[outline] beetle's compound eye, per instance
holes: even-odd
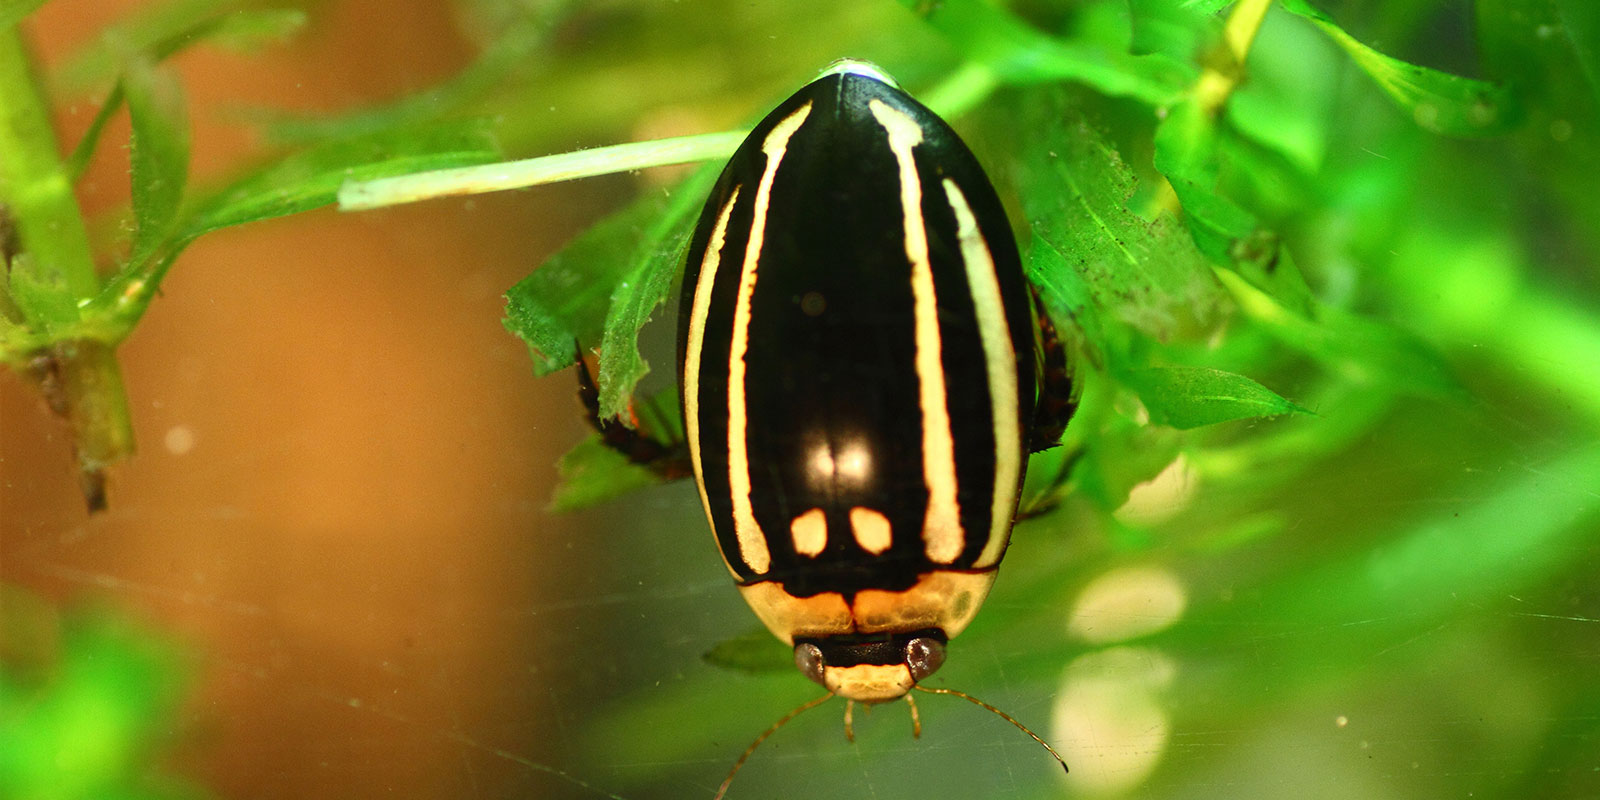
[[[817,645],[809,643],[803,643],[795,646],[794,657],[796,666],[803,675],[819,685],[825,685],[824,678],[824,670],[825,664],[822,652]]]
[[[945,645],[936,639],[929,637],[916,637],[906,644],[906,663],[910,671],[913,681],[920,682],[938,670],[945,660]]]

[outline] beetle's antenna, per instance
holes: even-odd
[[[755,739],[741,755],[718,788],[713,800],[722,800],[735,776],[753,753],[763,742],[791,720],[803,713],[818,706],[834,697],[834,693],[830,692],[822,696],[806,702],[793,710],[780,719]]]
[[[932,688],[914,684],[912,688],[928,693],[950,695],[962,698],[991,712],[1006,720],[1033,739],[1048,751],[1053,758],[1062,766],[1064,771],[1071,772],[1064,760],[1053,747],[1015,718],[1003,711],[977,698],[963,692],[946,688]]]

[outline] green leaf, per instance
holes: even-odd
[[[654,310],[665,302],[672,286],[681,274],[684,255],[697,213],[721,169],[721,164],[708,164],[687,180],[670,199],[660,216],[645,229],[645,234],[630,255],[631,262],[637,265],[617,286],[611,296],[599,360],[600,413],[604,417],[620,416],[624,420],[632,419],[625,411],[638,383],[649,371],[649,365],[640,354],[638,340],[640,330],[650,320]]]
[[[1338,48],[1314,28],[1284,14],[1267,14],[1249,54],[1247,79],[1231,93],[1224,109],[1228,123],[1240,134],[1279,153],[1307,175],[1316,175],[1322,168],[1336,121],[1334,114],[1343,57]]]
[[[1411,114],[1418,125],[1433,132],[1458,136],[1492,136],[1508,131],[1520,120],[1521,114],[1513,96],[1504,86],[1454,75],[1403,61],[1381,53],[1360,42],[1337,25],[1331,18],[1304,0],[1282,0],[1286,9],[1310,20],[1350,55],[1360,68],[1369,74],[1390,97]]]
[[[240,178],[228,188],[194,204],[180,220],[170,243],[150,258],[130,260],[126,268],[110,281],[83,311],[83,318],[93,324],[83,332],[102,341],[118,342],[130,332],[158,290],[167,270],[184,248],[198,236],[222,228],[287,215],[333,204],[339,188],[346,179],[362,179],[440,168],[486,163],[500,157],[485,122],[468,120],[387,132],[372,136],[329,142],[281,158]]]
[[[131,196],[135,222],[134,244],[131,259],[139,262],[149,256],[172,232],[187,177],[189,153],[189,133],[182,93],[175,76],[148,63],[131,63],[124,81],[132,130],[130,144]]]
[[[592,435],[561,457],[558,468],[559,480],[548,507],[552,512],[566,512],[597,505],[642,487],[658,483],[658,477],[648,469],[632,463],[622,454],[605,445],[598,435]]]
[[[1138,392],[1154,423],[1182,429],[1189,429],[1222,422],[1308,412],[1248,377],[1215,369],[1188,367],[1155,367],[1122,371],[1117,375]]]
[[[298,9],[248,9],[249,0],[176,0],[144,7],[100,31],[50,72],[50,84],[55,95],[74,98],[115,84],[129,59],[142,57],[158,63],[196,44],[218,44],[238,49],[251,49],[266,41],[283,38],[304,25],[306,15]]]
[[[528,345],[537,375],[545,375],[573,364],[573,342],[603,343],[599,374],[603,416],[612,416],[624,409],[638,379],[647,371],[635,345],[638,332],[679,272],[680,247],[720,167],[708,164],[670,193],[648,195],[590,228],[508,291],[505,327]]]
[[[793,653],[763,627],[757,627],[730,639],[724,640],[703,655],[704,660],[713,665],[727,669],[754,674],[784,672],[795,669]]]
[[[105,125],[120,107],[124,99],[128,73],[134,69],[149,70],[149,64],[163,61],[195,44],[210,41],[240,49],[250,48],[262,42],[284,38],[304,24],[307,15],[298,9],[268,9],[264,10],[240,10],[205,19],[163,40],[150,43],[146,49],[121,55],[118,59],[112,59],[115,53],[101,53],[105,58],[95,61],[107,70],[121,70],[125,75],[113,87],[68,159],[68,171],[76,177],[81,176],[93,154]]]
[[[1156,130],[1154,164],[1165,175],[1183,207],[1184,220],[1198,248],[1215,263],[1227,265],[1235,241],[1250,235],[1259,224],[1254,216],[1219,190],[1220,173],[1219,132],[1212,120],[1193,99],[1173,106]]]
[[[1137,186],[1131,170],[1107,141],[1072,109],[1058,90],[1037,90],[1024,99],[1022,128],[1034,132],[1039,141],[1029,147],[1019,170],[1023,205],[1037,240],[1055,251],[1059,258],[1035,260],[1029,266],[1030,277],[1040,286],[1052,307],[1075,312],[1092,305],[1107,327],[1128,326],[1158,341],[1209,330],[1219,321],[1225,299],[1206,260],[1182,226],[1166,214],[1148,222],[1125,206]],[[1059,273],[1063,266],[1077,275],[1070,280]]]
[[[1076,437],[1084,442],[1077,463],[1071,465],[1070,481],[1074,492],[1090,501],[1098,510],[1108,514],[1124,506],[1134,488],[1158,475],[1180,454],[1185,435],[1174,429],[1133,420],[1120,407],[1133,405],[1122,402],[1119,396],[1127,390],[1096,373],[1091,373],[1090,383],[1085,387],[1082,405],[1068,433],[1068,439]],[[1036,469],[1030,460],[1030,479]],[[1058,451],[1052,450],[1040,455],[1048,456]]]
[[[249,52],[270,44],[282,42],[293,36],[307,24],[308,14],[299,8],[264,8],[260,9],[239,9],[211,18],[171,43],[177,47],[185,47],[203,42],[223,47],[238,52]]]
[[[184,226],[184,240],[225,227],[282,216],[332,204],[344,180],[365,179],[442,168],[487,163],[500,157],[487,121],[469,120],[421,126],[324,143],[289,155],[241,179],[197,207]]]
[[[1036,30],[1004,10],[981,0],[945,0],[933,4],[916,0],[900,0],[946,38],[968,59],[986,65],[1006,83],[1029,84],[1063,81],[1080,82],[1106,95],[1133,98],[1151,105],[1162,106],[1176,99],[1196,74],[1192,66],[1162,54],[1132,55],[1128,51],[1086,40],[1060,40]]]
[[[195,786],[166,773],[160,765],[166,758],[160,743],[182,726],[181,708],[191,671],[188,657],[164,637],[105,614],[76,612],[58,621],[37,601],[18,608],[17,600],[29,601],[28,595],[8,591],[0,596],[0,632],[28,634],[31,641],[5,640],[7,661],[0,664],[0,782],[8,797],[185,799],[202,796]],[[25,658],[21,669],[13,669],[12,658]],[[25,645],[22,653],[10,648]]]
[[[0,0],[0,33],[6,32],[38,8],[44,4],[45,0]]]

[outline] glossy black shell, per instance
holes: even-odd
[[[683,382],[698,278],[719,220],[727,213],[715,279],[704,302],[704,331],[695,379],[701,485],[718,544],[739,582],[778,581],[793,596],[906,588],[931,569],[970,570],[995,533],[1008,536],[1016,486],[1012,488],[1003,526],[994,526],[997,447],[990,376],[954,211],[943,182],[952,181],[964,197],[992,260],[1015,364],[1015,429],[1026,433],[1036,395],[1033,315],[1015,243],[1002,206],[976,158],[945,122],[899,89],[873,77],[846,71],[825,76],[800,90],[766,117],[732,157],[706,203],[687,255],[678,333],[680,386]],[[929,504],[912,291],[900,166],[872,101],[901,112],[920,128],[922,140],[913,150],[934,287],[963,540],[959,558],[936,564],[925,552],[923,530]],[[762,151],[775,127],[809,104],[805,119],[783,145],[780,165],[772,177],[749,305],[744,390],[751,507],[771,556],[766,570],[755,569],[742,555],[734,528],[729,466],[729,366],[740,284],[768,155]],[[890,522],[891,544],[880,553],[867,552],[851,534],[850,511],[858,507],[880,512]],[[828,531],[825,548],[814,556],[797,553],[790,525],[810,509],[821,509]],[[1025,441],[1016,470],[1018,484],[1026,465]]]

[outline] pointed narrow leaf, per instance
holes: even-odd
[[[308,16],[304,10],[296,8],[264,8],[260,9],[243,9],[223,14],[209,20],[204,27],[185,37],[184,46],[202,41],[211,43],[237,51],[251,51],[265,45],[285,40],[305,26]]]
[[[142,261],[172,233],[187,176],[189,153],[189,137],[186,113],[180,88],[173,74],[146,62],[130,64],[124,83],[132,131],[130,143],[131,195],[135,226],[132,261]]]
[[[1310,20],[1347,52],[1362,70],[1368,73],[1391,98],[1411,113],[1417,124],[1432,132],[1460,136],[1491,136],[1510,130],[1521,118],[1513,96],[1504,86],[1451,74],[1403,61],[1384,54],[1360,42],[1341,28],[1327,15],[1304,0],[1282,0],[1286,9]]]
[[[1248,377],[1215,369],[1187,367],[1157,367],[1127,370],[1119,375],[1138,392],[1154,423],[1182,429],[1187,429],[1228,421],[1308,412]]]
[[[536,375],[543,376],[572,365],[575,344],[593,348],[601,342],[614,288],[639,267],[631,258],[661,219],[670,201],[653,193],[589,228],[506,292],[507,305],[503,326],[527,344]]]
[[[1108,326],[1129,326],[1157,340],[1166,340],[1181,332],[1208,329],[1219,319],[1224,297],[1207,261],[1182,226],[1166,214],[1147,222],[1125,205],[1136,189],[1134,175],[1114,148],[1076,113],[1056,89],[1034,91],[1023,101],[1022,126],[1038,137],[1018,171],[1025,210],[1035,234],[1059,254],[1058,264],[1073,269]],[[1030,276],[1047,289],[1060,284],[1061,278],[1043,272],[1043,264],[1030,265]]]
[[[638,383],[649,371],[649,365],[641,356],[638,344],[639,333],[657,308],[662,306],[680,274],[688,239],[705,196],[721,170],[721,164],[708,164],[683,183],[671,198],[661,217],[653,222],[631,257],[637,266],[612,293],[599,362],[599,379],[602,416],[619,416],[626,421],[632,418],[625,411]]]
[[[536,374],[542,376],[573,364],[574,342],[587,347],[602,346],[599,374],[603,416],[612,416],[624,409],[637,381],[648,371],[637,351],[637,333],[678,275],[682,244],[718,168],[709,164],[670,193],[652,193],[590,228],[508,291],[505,327],[528,345]]]

